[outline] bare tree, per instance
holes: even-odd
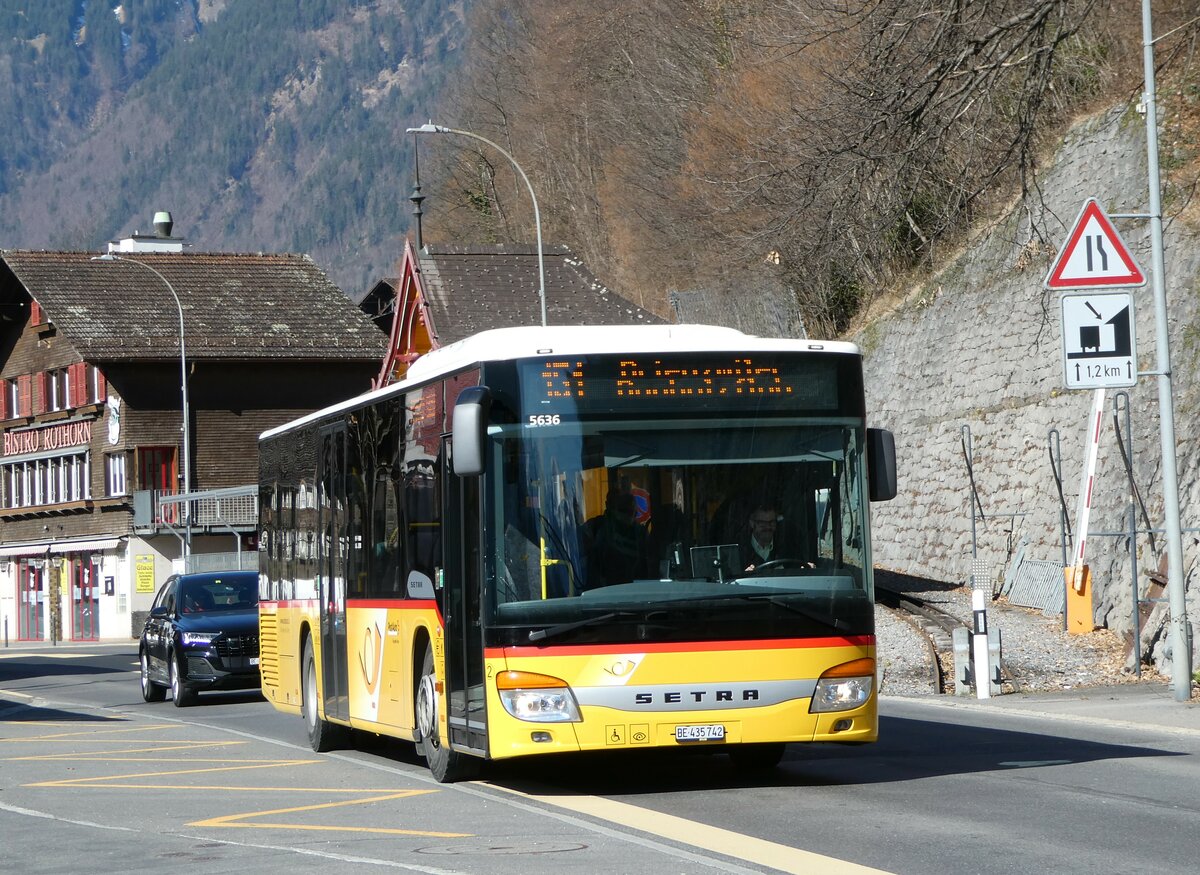
[[[935,259],[938,245],[977,218],[992,198],[1033,191],[1039,155],[1064,122],[1111,93],[1112,69],[1136,50],[1140,29],[1134,0],[1102,5],[1092,0],[695,0],[686,4],[662,0],[615,4],[575,0],[517,0],[477,4],[471,26],[470,68],[463,79],[455,122],[505,145],[528,173],[538,194],[547,240],[569,243],[605,281],[665,313],[667,292],[705,285],[727,265],[769,265],[796,292],[810,331],[835,334],[845,329],[859,307],[897,274]],[[451,186],[456,206],[436,233],[478,239],[532,239],[531,211],[523,187],[498,157],[465,148],[455,151]],[[1190,17],[1187,0],[1173,0],[1166,18],[1183,23]]]

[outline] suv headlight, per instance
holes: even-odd
[[[862,706],[870,699],[874,687],[875,661],[869,658],[861,658],[832,667],[821,675],[814,691],[810,707],[810,713],[834,712],[849,710]]]
[[[580,722],[581,718],[578,706],[566,682],[558,678],[529,672],[507,671],[497,675],[497,687],[500,699],[508,713],[518,719],[533,722]]]
[[[212,633],[190,632],[185,631],[181,633],[181,638],[183,646],[208,646],[220,633]]]

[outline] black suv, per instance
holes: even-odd
[[[258,619],[258,574],[254,571],[228,571],[224,572],[176,575],[169,578],[157,594],[141,636],[139,648],[142,694],[146,702],[163,701],[169,688],[175,705],[181,707],[191,704],[199,690],[250,689],[260,687]]]

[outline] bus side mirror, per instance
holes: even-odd
[[[897,474],[894,435],[889,430],[871,428],[867,429],[867,461],[870,501],[885,501],[893,499],[897,494]]]
[[[484,450],[488,417],[491,402],[490,391],[486,386],[468,387],[459,395],[454,408],[452,420],[452,460],[454,473],[459,476],[473,476],[482,474],[485,469]]]

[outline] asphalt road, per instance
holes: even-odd
[[[753,780],[734,770],[723,755],[572,757],[491,769],[484,781],[448,786],[434,783],[408,745],[359,738],[359,750],[312,754],[299,719],[277,713],[255,693],[207,694],[187,709],[141,702],[133,645],[0,651],[0,872],[148,872],[183,866],[208,872],[358,871],[368,867],[414,872],[546,875],[568,873],[705,873],[710,872],[899,873],[1179,873],[1195,871],[1200,859],[1200,730],[1088,717],[1049,719],[1017,710],[948,708],[943,701],[885,699],[880,743],[867,747],[793,746],[779,769]]]

